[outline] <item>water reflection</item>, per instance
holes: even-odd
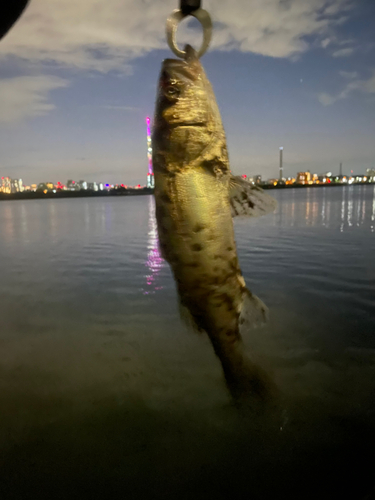
[[[6,242],[12,243],[14,237],[15,229],[13,213],[11,204],[8,202],[4,207],[3,215],[3,219],[4,223],[3,224],[2,239],[5,239]]]
[[[323,192],[323,196],[322,211],[322,225],[325,226],[326,224],[326,193],[324,188]]]
[[[371,186],[349,186],[351,187],[294,189],[288,192],[279,192],[275,191],[271,194],[278,200],[278,208],[273,221],[274,225],[291,227],[320,226],[342,232],[362,227],[364,229],[374,232],[375,223],[375,189]]]
[[[345,191],[344,188],[342,194],[341,211],[341,219],[340,230],[342,233],[344,229],[345,219]]]
[[[147,247],[148,249],[146,265],[149,271],[146,277],[147,288],[144,292],[145,295],[154,293],[158,290],[162,289],[161,285],[158,286],[158,276],[161,270],[164,266],[164,261],[160,255],[158,238],[157,225],[155,213],[155,201],[153,196],[149,196],[149,207],[148,240]]]

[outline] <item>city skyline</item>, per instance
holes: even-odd
[[[10,193],[28,191],[45,190],[56,192],[56,190],[87,190],[98,191],[109,190],[115,188],[135,189],[146,188],[154,188],[154,184],[152,168],[149,163],[147,172],[145,175],[145,182],[141,184],[132,185],[121,182],[111,184],[106,182],[88,181],[82,179],[78,181],[72,179],[68,179],[66,185],[59,181],[55,183],[48,181],[44,181],[37,183],[24,184],[22,179],[13,179],[8,176],[0,176],[0,193]],[[339,166],[340,173],[328,172],[319,174],[308,171],[296,172],[294,176],[286,177],[281,177],[282,173],[282,154],[283,148],[279,148],[280,152],[279,177],[263,179],[261,175],[250,176],[242,173],[242,177],[253,184],[258,184],[262,186],[279,185],[290,185],[300,184],[309,185],[313,184],[336,183],[346,184],[359,183],[375,183],[375,168],[366,170],[366,172],[358,173],[352,172],[346,175],[342,173],[342,161]],[[148,142],[148,153],[150,148]]]
[[[24,15],[0,44],[0,170],[13,178],[22,178],[27,185],[35,179],[81,178],[105,180],[112,184],[124,179],[130,184],[144,183],[147,162],[144,116],[153,116],[157,81],[162,59],[172,56],[166,45],[164,32],[165,20],[179,2],[155,0],[152,4],[134,1],[100,0],[94,6],[87,0],[78,3],[66,0],[63,7],[56,2],[41,0],[31,2]],[[359,5],[347,0],[269,1],[266,8],[253,1],[239,0],[235,3],[205,0],[203,6],[211,13],[214,23],[213,45],[202,61],[216,94],[227,136],[231,168],[235,174],[261,175],[265,178],[278,177],[279,162],[278,147],[284,145],[283,168],[285,178],[299,171],[337,172],[341,161],[344,173],[362,172],[374,167],[375,151],[373,132],[375,125],[375,47],[373,31],[368,21],[375,13],[373,1],[365,0]],[[190,33],[179,33],[178,38],[196,45],[200,39],[193,21]]]

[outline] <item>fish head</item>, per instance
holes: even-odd
[[[191,47],[187,45],[185,59],[167,59],[163,61],[159,82],[154,123],[153,142],[160,149],[168,154],[170,159],[186,165],[199,156],[202,151],[209,145],[216,133],[222,131],[222,124],[219,111],[212,88],[196,53]]]

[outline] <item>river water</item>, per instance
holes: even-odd
[[[153,198],[148,196],[67,200],[4,201],[0,203],[0,498],[79,498],[222,499],[233,498],[354,499],[373,498],[375,478],[375,186],[331,187],[270,191],[279,202],[276,213],[260,219],[234,221],[240,262],[248,287],[267,304],[271,312],[268,326],[243,334],[251,358],[271,374],[284,397],[283,421],[271,426],[267,419],[236,409],[230,402],[219,363],[206,336],[191,332],[180,322],[174,283],[168,265],[159,257]]]

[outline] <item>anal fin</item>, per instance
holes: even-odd
[[[268,321],[268,310],[267,306],[263,302],[263,301],[253,294],[246,288],[243,293],[243,301],[242,308],[240,313],[239,322],[240,326],[243,325],[247,326],[250,328],[255,328],[264,324]]]

